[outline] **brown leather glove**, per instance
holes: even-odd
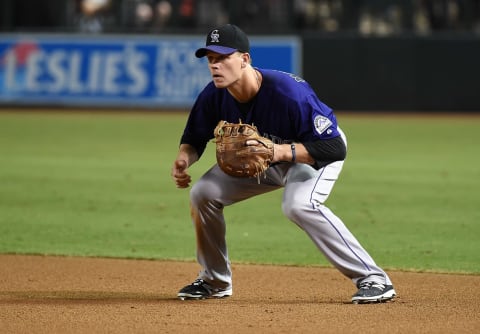
[[[271,140],[260,135],[256,127],[252,125],[240,123],[229,123],[223,120],[219,122],[214,131],[217,163],[222,170],[229,175],[239,177],[257,177],[264,172],[269,167],[273,160],[274,154],[274,145]],[[247,141],[255,141],[259,143],[255,145],[247,145]]]

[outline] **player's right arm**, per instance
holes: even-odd
[[[191,178],[188,172],[188,168],[194,163],[199,160],[204,152],[208,142],[214,137],[213,132],[214,129],[220,119],[217,114],[214,102],[218,98],[214,95],[217,91],[212,81],[204,89],[197,98],[191,110],[183,133],[180,140],[180,144],[178,153],[173,165],[171,174],[175,183],[178,188],[188,188],[191,182]]]
[[[171,175],[178,189],[179,188],[185,188],[189,187],[191,181],[191,177],[188,172],[188,168],[199,159],[198,153],[194,147],[190,144],[182,143],[179,148],[178,153],[171,170]]]

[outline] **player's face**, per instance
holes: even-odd
[[[212,52],[208,52],[207,57],[209,69],[212,76],[212,80],[217,88],[225,88],[230,86],[235,83],[241,78],[242,72],[242,66],[241,68],[242,60],[241,53],[237,52],[233,53],[229,55],[224,55]]]

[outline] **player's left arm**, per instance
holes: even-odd
[[[293,143],[291,144],[274,144],[274,155],[273,162],[291,162],[304,163],[312,165],[316,162],[309,153],[306,148],[302,143]]]
[[[346,145],[340,136],[328,139],[321,139],[310,142],[287,144],[276,144],[274,147],[274,162],[281,161],[289,161],[299,163],[304,163],[309,164],[316,168],[320,168],[335,161],[344,160],[347,152]]]

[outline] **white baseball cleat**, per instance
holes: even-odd
[[[376,303],[385,302],[393,299],[397,295],[392,285],[385,285],[380,283],[372,282],[363,282],[359,284],[359,289],[356,294],[352,295],[352,303],[356,304],[371,303]]]
[[[232,288],[222,289],[214,288],[202,279],[197,279],[191,284],[186,286],[179,291],[177,295],[180,300],[193,299],[197,300],[201,299],[214,298],[223,298],[228,297],[232,295]]]

